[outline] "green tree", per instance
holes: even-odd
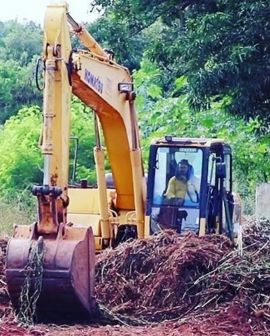
[[[15,20],[11,20],[6,22],[0,22],[0,59],[3,59],[5,61],[10,60],[14,60],[21,66],[26,66],[32,62],[33,56],[41,54],[42,46],[42,33],[40,25],[38,25],[31,21],[23,23],[19,23],[19,22]]]
[[[114,1],[102,0],[95,0],[91,6],[100,6],[113,12],[118,20],[128,19],[128,30],[135,34],[142,32],[149,33],[149,27],[156,25],[155,35],[150,35],[147,53],[151,60],[155,60],[163,72],[166,91],[172,91],[175,79],[183,75],[187,77],[186,89],[190,106],[199,109],[208,108],[213,101],[225,102],[223,98],[227,97],[224,107],[233,114],[237,114],[246,118],[259,116],[266,126],[270,118],[269,114],[270,94],[269,67],[270,47],[269,1],[265,0],[242,1],[226,0],[204,0],[196,1],[186,0],[180,1],[172,0],[146,1],[142,0],[134,1],[118,0]],[[175,96],[181,94],[175,91]]]
[[[0,59],[0,79],[1,83],[0,90],[0,123],[4,123],[9,117],[17,113],[18,110],[25,106],[29,106],[34,105],[41,104],[41,94],[35,86],[33,71],[33,64],[31,63],[27,66],[22,66],[14,60],[10,60],[4,61]]]
[[[37,183],[41,181],[42,173],[40,151],[38,145],[38,141],[40,134],[41,114],[38,107],[32,107],[30,108],[25,108],[20,110],[17,115],[10,118],[2,127],[0,133],[0,155],[1,159],[0,166],[0,182],[2,186],[0,193],[1,196],[7,198],[12,197],[17,193],[29,188],[30,181],[33,183]]]
[[[123,19],[125,20],[120,20],[114,12],[107,11],[106,16],[102,16],[92,23],[86,26],[87,28],[94,37],[101,45],[105,49],[111,50],[115,54],[115,58],[116,62],[126,67],[131,71],[139,68],[140,62],[142,56],[143,50],[146,44],[146,38],[138,35],[133,34],[130,30],[128,24],[128,18]]]
[[[137,34],[150,26],[154,23],[161,18],[166,22],[171,22],[180,16],[182,16],[182,11],[188,7],[195,4],[199,1],[191,0],[139,0],[135,1],[131,0],[93,0],[90,5],[92,10],[101,8],[105,10],[105,16],[108,11],[112,11],[116,17],[120,21],[125,20],[127,23],[133,34]],[[202,1],[198,2],[202,4]]]
[[[235,183],[238,190],[246,200],[254,199],[256,185],[262,182],[266,182],[270,181],[270,135],[259,135],[259,131],[262,127],[261,123],[258,118],[250,118],[248,122],[243,120],[241,116],[233,116],[224,110],[225,101],[213,103],[210,109],[203,111],[196,112],[190,109],[187,94],[183,94],[179,97],[163,97],[159,69],[151,62],[144,60],[142,63],[142,68],[134,74],[135,81],[139,95],[136,100],[136,104],[139,116],[145,162],[147,159],[148,149],[152,138],[158,138],[167,135],[172,135],[180,137],[195,137],[222,138],[232,146]],[[184,77],[179,77],[175,83],[176,88],[180,93],[186,85],[187,79]]]
[[[17,113],[17,111],[24,106],[41,105],[41,94],[37,89],[35,83],[35,66],[36,60],[42,49],[42,36],[40,26],[32,22],[26,22],[22,24],[14,20],[12,21],[0,22],[0,79],[1,83],[0,92],[0,107],[1,111],[0,116],[0,123],[4,123],[9,117]]]
[[[269,70],[270,50],[269,45],[270,41],[269,2],[264,0],[250,1],[241,1],[223,0],[214,2],[211,7],[196,6],[186,15],[185,26],[185,33],[179,37],[179,71],[188,77],[188,94],[192,106],[203,108],[209,106],[212,101],[222,101],[225,96],[231,97],[226,102],[225,108],[232,113],[243,116],[247,119],[258,116],[265,122],[269,121],[270,95],[270,74]]]
[[[42,114],[39,107],[22,108],[16,116],[12,116],[0,129],[0,182],[2,186],[0,193],[0,197],[8,198],[21,193],[25,190],[30,190],[33,184],[42,184],[43,174],[43,160],[39,144],[39,139],[41,134]],[[87,178],[91,183],[95,182],[95,170],[93,154],[94,138],[94,130],[92,112],[85,105],[75,98],[72,103],[71,114],[71,136],[79,138],[78,162],[76,180]],[[72,172],[74,157],[74,141],[70,140],[70,174]]]

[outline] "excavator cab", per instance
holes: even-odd
[[[239,234],[240,216],[236,216],[235,212],[240,206],[235,204],[232,189],[232,156],[230,146],[220,139],[202,139],[176,138],[168,136],[157,140],[151,144],[149,162],[146,216],[150,216],[150,229],[151,235],[163,229],[174,229],[179,233],[190,231],[203,235],[213,233],[226,233],[231,240],[236,240]]]

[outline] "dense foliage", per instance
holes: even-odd
[[[16,21],[9,21],[5,23],[0,22],[0,80],[1,84],[0,89],[0,123],[5,122],[8,118],[16,113],[22,106],[41,105],[41,94],[37,89],[35,83],[35,66],[36,60],[42,49],[42,36],[40,27],[32,22],[27,22],[24,24],[19,23]]]
[[[38,145],[38,140],[40,135],[41,115],[38,107],[27,108],[21,109],[17,115],[10,118],[2,127],[0,131],[0,155],[1,159],[0,166],[0,182],[2,186],[1,191],[2,194],[9,193],[11,190],[16,191],[16,189],[21,190],[28,188],[29,184],[29,177],[31,177],[32,182],[36,183],[41,180],[42,172],[41,168],[40,151]]]
[[[232,145],[234,157],[234,173],[236,188],[244,197],[250,198],[250,195],[254,195],[256,184],[270,181],[270,152],[269,148],[270,138],[269,134],[257,135],[262,126],[257,117],[243,123],[242,117],[232,116],[224,110],[224,102],[213,103],[211,108],[203,112],[193,111],[189,107],[187,94],[183,94],[179,97],[164,97],[161,85],[161,72],[151,61],[143,60],[141,69],[133,75],[138,88],[137,106],[139,113],[140,126],[143,134],[145,153],[152,137],[161,137],[167,134],[186,137],[207,137],[211,138],[215,137],[224,139]],[[181,77],[176,79],[175,86],[180,92],[186,84],[186,77]]]
[[[265,125],[270,119],[269,111],[270,107],[270,74],[269,70],[270,52],[269,0],[244,1],[224,0],[184,0],[180,1],[172,0],[146,1],[142,0],[134,1],[115,0],[115,1],[101,0],[92,1],[92,7],[101,6],[115,15],[119,21],[125,24],[130,35],[135,35],[143,32],[148,35],[148,43],[146,52],[151,59],[156,61],[158,66],[164,73],[164,84],[167,90],[172,90],[175,78],[185,75],[188,79],[185,89],[188,94],[189,106],[201,109],[209,108],[213,100],[223,102],[225,108],[233,114],[241,115],[247,118],[259,116]],[[155,25],[155,34],[150,35]],[[176,96],[182,92],[174,92]],[[223,97],[227,97],[226,102]]]
[[[95,139],[94,128],[93,115],[92,111],[76,98],[74,98],[72,102],[71,115],[71,130],[70,153],[70,170],[69,168],[70,176],[70,181],[75,183],[80,181],[80,179],[86,179],[92,184],[96,183],[95,166],[93,148],[95,145]],[[76,166],[74,167],[75,145],[75,139],[78,139],[78,154]],[[72,174],[74,168],[75,168],[74,181],[72,181]]]
[[[136,103],[141,131],[145,164],[147,160],[148,148],[151,138],[168,134],[195,137],[222,137],[232,144],[234,152],[234,164],[235,180],[238,190],[243,194],[254,196],[255,184],[270,181],[270,140],[269,129],[270,75],[269,71],[270,57],[270,40],[269,5],[267,0],[242,1],[224,0],[166,0],[150,1],[140,0],[93,0],[92,7],[102,9],[102,13],[95,23],[87,24],[87,27],[102,46],[114,50],[116,61],[128,67],[133,73],[137,94]],[[30,189],[31,184],[42,182],[42,160],[38,143],[42,119],[41,114],[42,95],[36,88],[34,81],[35,63],[41,52],[42,46],[42,35],[40,27],[32,22],[19,23],[15,21],[0,22],[0,125],[0,181],[2,186],[0,196],[9,199]],[[94,130],[92,112],[75,98],[72,103],[72,137],[70,153],[70,179],[73,174],[75,148],[75,137],[79,137],[79,155],[76,168],[75,181],[86,177],[91,183],[95,182],[93,151],[94,141]],[[78,40],[72,37],[73,46],[79,46]]]
[[[105,16],[102,16],[95,22],[88,25],[88,29],[98,42],[105,48],[113,52],[115,57],[116,62],[125,66],[131,70],[139,68],[140,64],[140,60],[142,56],[144,47],[145,47],[146,43],[145,39],[140,36],[133,34],[127,30],[127,26],[125,21],[119,21],[117,17],[114,13],[109,13]]]

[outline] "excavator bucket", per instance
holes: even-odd
[[[38,321],[42,320],[73,319],[88,319],[95,310],[94,287],[94,263],[95,253],[94,240],[91,228],[66,227],[60,230],[56,239],[52,239],[43,237],[19,237],[11,238],[8,244],[7,250],[6,275],[8,291],[13,305],[17,314],[25,313],[21,311],[27,307],[27,299],[29,304],[35,305],[36,317]],[[35,230],[33,225],[31,230]]]

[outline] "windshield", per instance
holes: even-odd
[[[200,189],[202,165],[202,149],[187,147],[189,148],[160,147],[157,152],[155,174],[153,204],[158,205],[162,204],[166,199],[179,198],[183,198],[185,206],[189,206],[194,207],[198,206]],[[173,181],[177,182],[178,180],[180,181],[177,186]],[[183,189],[181,192],[181,180]],[[176,177],[177,173],[179,178]]]
[[[201,149],[192,147],[177,148],[175,147],[158,147],[156,158],[154,185],[151,216],[151,228],[153,233],[161,229],[174,228],[179,231],[191,230],[198,231],[199,215],[200,191],[202,168],[203,154]]]

